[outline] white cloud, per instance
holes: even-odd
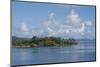
[[[85,28],[84,20],[83,22],[82,20],[79,16],[78,13],[77,13],[72,9],[68,16],[67,15],[67,20],[66,18],[67,22],[66,20],[67,25],[71,26],[71,31],[69,32],[75,35],[80,33],[80,34],[84,32]]]
[[[22,23],[20,27],[20,31],[23,33],[28,33],[29,31],[28,27],[26,23]]]
[[[92,26],[92,21],[87,21],[84,23],[88,26]]]
[[[81,20],[78,14],[72,9],[70,13],[67,17],[67,22],[75,23],[79,23]]]
[[[50,13],[49,16],[48,20],[44,23],[44,25],[48,34],[48,36],[51,36],[57,34],[57,32],[59,29],[60,28],[58,23],[57,22],[54,17],[55,14],[54,13]]]
[[[29,38],[33,36],[29,33],[31,33],[27,24],[25,23],[21,23],[21,24],[18,29],[17,34],[19,37],[26,37]]]
[[[66,21],[67,20],[66,22],[63,22],[67,24],[60,23],[57,21],[56,20],[54,17],[56,15],[54,13],[50,13],[49,16],[48,20],[46,21],[45,26],[47,30],[49,36],[54,36],[63,34],[66,35],[71,35],[82,34],[83,33],[85,29],[85,25],[81,20],[78,14],[73,10],[71,10],[71,11],[67,17]]]

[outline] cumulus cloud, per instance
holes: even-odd
[[[74,35],[76,33],[80,33],[84,32],[85,28],[84,20],[83,22],[82,19],[79,17],[78,13],[77,13],[72,9],[68,16],[67,15],[67,20],[66,21],[67,25],[71,26],[71,31]]]
[[[55,19],[54,16],[56,15],[54,13],[50,13],[48,19],[44,24],[47,32],[49,37],[50,36],[57,34],[57,32],[58,32],[60,27],[59,26],[59,25]]]
[[[66,35],[74,35],[83,33],[85,29],[85,25],[77,13],[72,9],[69,14],[68,16],[67,14],[67,18],[65,22],[64,23],[66,24],[60,23],[58,23],[60,22],[56,20],[54,16],[56,15],[54,13],[50,13],[49,16],[48,20],[46,21],[45,26],[48,32],[49,36],[55,36],[63,34]]]
[[[28,33],[29,31],[28,27],[26,23],[22,23],[20,27],[20,31],[23,33]]]
[[[74,10],[73,8],[70,13],[67,17],[67,22],[73,23],[77,23],[76,24],[80,22],[81,22],[81,20],[79,16]]]
[[[31,31],[27,24],[25,22],[21,23],[21,25],[19,27],[17,33],[18,31],[17,35],[20,37],[30,37],[28,38],[32,37]]]

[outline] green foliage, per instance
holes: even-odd
[[[62,46],[73,45],[78,44],[76,40],[72,38],[68,39],[64,39],[56,37],[45,37],[41,38],[34,36],[29,40],[17,40],[17,41],[13,39],[12,42],[13,45],[11,46],[16,47],[40,47],[53,46]]]

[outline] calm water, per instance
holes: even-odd
[[[95,57],[96,57],[95,54],[96,54],[95,51],[95,44],[94,39],[93,41],[89,42],[91,41],[86,41],[88,42],[81,41],[80,44],[72,46],[62,47],[47,47],[31,48],[12,48],[12,65],[20,65],[35,64],[40,64],[49,63],[53,63],[68,62],[83,61],[92,61],[96,60]]]

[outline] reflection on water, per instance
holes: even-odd
[[[12,65],[19,65],[34,64],[40,64],[49,63],[53,63],[68,62],[83,61],[92,61],[96,60],[95,57],[96,57],[95,54],[95,42],[90,42],[88,43],[81,43],[77,45],[64,47],[47,47],[31,48],[12,48]]]

